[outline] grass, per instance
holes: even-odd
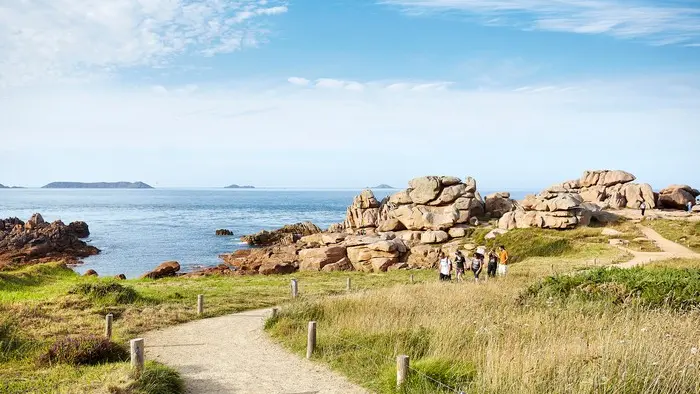
[[[692,393],[700,391],[700,352],[700,312],[697,308],[685,310],[663,307],[646,307],[642,304],[618,304],[613,307],[607,302],[593,302],[587,298],[571,299],[566,302],[547,302],[548,298],[523,302],[520,295],[528,282],[515,276],[479,284],[451,284],[433,283],[411,286],[402,286],[293,304],[283,309],[278,318],[268,324],[270,334],[299,355],[304,353],[306,325],[309,320],[318,321],[318,351],[314,357],[346,375],[352,380],[375,392],[395,393],[395,357],[400,354],[408,354],[416,370],[426,364],[432,365],[427,375],[436,377],[451,388],[439,387],[421,373],[414,372],[404,391],[414,393],[449,392],[452,388],[471,393],[534,393],[551,392],[594,393]],[[670,274],[659,269],[660,283]]]
[[[700,221],[670,220],[656,219],[658,220],[648,220],[644,222],[644,225],[650,227],[664,237],[687,247],[696,252],[700,252]]]

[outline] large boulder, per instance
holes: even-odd
[[[389,219],[382,221],[377,229],[380,232],[393,232],[406,230],[406,228],[402,222],[395,218],[387,218]]]
[[[673,185],[661,190],[659,194],[659,205],[668,209],[677,209],[686,210],[689,202],[693,207],[696,203],[695,198],[700,195],[700,191],[687,185]]]
[[[344,271],[355,271],[354,267],[350,261],[346,256],[338,262],[326,265],[321,270],[325,272]]]
[[[404,205],[391,212],[396,219],[397,219],[409,230],[445,230],[454,226],[460,218],[460,214],[454,205],[442,207],[435,207],[420,205],[412,206]]]
[[[167,261],[159,265],[153,270],[141,276],[141,278],[159,279],[162,278],[176,276],[178,271],[180,270],[180,264],[176,261]]]
[[[426,176],[424,177],[414,178],[409,183],[410,188],[409,195],[413,203],[420,204],[425,204],[436,199],[442,190],[440,178],[435,176]]]
[[[453,202],[465,194],[466,190],[466,184],[457,184],[451,186],[445,187],[439,195],[435,200],[428,203],[428,205],[437,206],[449,204]]]
[[[299,269],[303,271],[320,271],[325,266],[329,264],[335,263],[346,257],[346,248],[342,246],[329,246],[325,247],[312,249],[304,249],[299,252],[299,263],[300,261]]]
[[[241,237],[241,240],[252,246],[270,246],[275,244],[288,245],[295,243],[296,241],[305,236],[320,233],[321,229],[312,223],[310,222],[295,223],[297,224],[288,225],[273,231],[268,231],[264,230],[254,234]]]
[[[403,190],[401,191],[396,193],[390,196],[388,202],[395,205],[402,205],[410,204],[414,203],[410,196],[409,190]]]
[[[428,244],[415,245],[410,249],[410,253],[407,260],[409,267],[414,268],[426,268],[430,269],[435,268],[439,260],[439,254],[442,250],[440,245]]]
[[[449,234],[443,231],[425,231],[421,237],[421,243],[426,244],[430,244],[443,243],[449,240]]]
[[[510,198],[510,193],[503,192],[501,193],[496,193],[486,196],[485,201],[485,211],[490,214],[494,218],[499,218],[508,212],[512,211],[514,208],[514,202]]]
[[[290,274],[296,272],[297,268],[293,263],[287,263],[276,261],[269,261],[262,264],[259,269],[258,273],[263,275],[284,274]]]
[[[77,222],[73,222],[68,225],[70,231],[71,231],[79,238],[86,238],[90,236],[89,226],[85,222],[81,221],[75,221]]]

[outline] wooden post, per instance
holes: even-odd
[[[292,279],[291,282],[291,288],[292,298],[297,298],[298,294],[298,283],[296,279]]]
[[[144,339],[140,338],[130,340],[131,365],[132,370],[135,370],[138,375],[143,371],[145,358],[144,353]]]
[[[351,289],[351,279],[352,278],[348,277],[346,283],[346,287],[347,291],[350,291]]]
[[[107,339],[111,339],[112,335],[112,333],[113,313],[112,315],[111,313],[106,315],[105,322],[105,336]]]
[[[414,274],[411,274],[410,277],[410,283],[413,284],[414,284]]]
[[[272,309],[272,318],[276,318],[277,317],[279,312],[279,308],[275,307],[273,308]]]
[[[409,363],[409,357],[406,355],[399,355],[397,358],[397,387],[400,388],[406,381],[408,375]]]
[[[316,321],[310,321],[308,327],[307,350],[306,358],[309,359],[311,358],[316,346]]]
[[[204,312],[204,296],[203,294],[199,294],[197,298],[197,313],[198,315],[202,315]]]

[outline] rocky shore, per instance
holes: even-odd
[[[11,218],[0,220],[0,269],[5,267],[39,263],[51,261],[62,261],[68,264],[75,264],[80,263],[80,259],[100,253],[99,249],[86,243],[81,239],[89,237],[89,226],[85,222],[79,221],[73,222],[67,225],[60,220],[51,223],[45,222],[42,216],[36,213],[26,223],[17,218]]]

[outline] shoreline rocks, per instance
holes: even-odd
[[[160,264],[153,270],[145,274],[140,277],[142,279],[146,278],[155,279],[160,279],[162,278],[176,276],[181,267],[177,261],[168,261]]]
[[[294,243],[305,236],[320,233],[322,230],[312,223],[310,222],[295,223],[297,224],[287,225],[277,230],[271,231],[263,230],[254,234],[241,237],[241,240],[251,246],[270,246],[276,244],[290,245]]]
[[[85,238],[90,234],[88,225],[84,222],[74,222],[67,225],[58,220],[48,224],[39,213],[35,213],[26,223],[17,218],[12,218],[0,220],[0,268],[6,265],[17,265],[32,264],[53,261],[62,261],[68,264],[77,264],[81,263],[80,259],[100,253],[99,249],[86,243],[80,239]]]
[[[670,209],[687,210],[687,206],[689,202],[693,208],[696,204],[696,198],[700,195],[700,191],[687,185],[672,185],[660,191],[658,200],[660,205],[665,208]]]

